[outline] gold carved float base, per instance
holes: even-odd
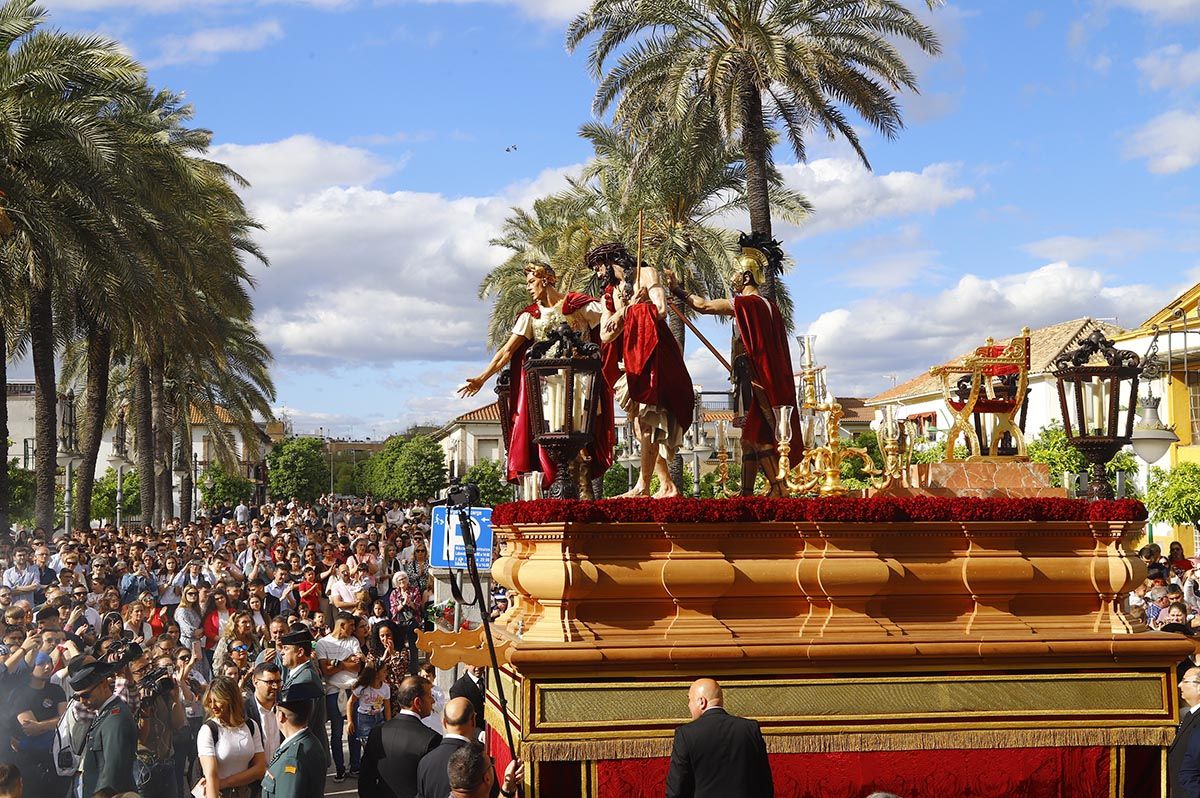
[[[1146,632],[1120,611],[1120,597],[1145,576],[1144,567],[1128,549],[1144,525],[1130,522],[1014,522],[895,523],[791,522],[716,524],[521,524],[496,530],[505,548],[492,573],[516,597],[509,611],[492,628],[508,644],[501,676],[522,757],[533,763],[529,794],[538,795],[537,764],[578,763],[668,756],[674,729],[687,720],[686,690],[693,679],[709,675],[723,682],[730,711],[759,720],[771,753],[804,753],[1080,746],[1163,748],[1173,736],[1178,711],[1174,667],[1193,647],[1178,636]],[[497,729],[501,721],[494,684],[489,696],[488,723]]]

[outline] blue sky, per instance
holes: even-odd
[[[337,435],[378,436],[427,420],[440,422],[483,402],[455,400],[453,387],[482,368],[487,307],[474,298],[479,279],[504,256],[487,245],[509,209],[556,189],[590,154],[575,131],[591,117],[592,82],[582,52],[569,56],[562,45],[565,22],[580,0],[494,0],[490,2],[404,2],[400,0],[64,0],[46,3],[57,26],[115,36],[150,67],[152,83],[185,92],[197,108],[197,122],[215,131],[216,153],[254,183],[246,197],[267,227],[261,238],[273,265],[258,270],[257,321],[275,353],[279,406],[302,432],[323,426]],[[946,52],[937,60],[914,56],[923,94],[903,98],[908,126],[893,142],[863,130],[873,172],[860,167],[842,143],[813,139],[807,165],[781,150],[777,158],[789,183],[808,195],[817,211],[806,225],[776,229],[796,265],[787,279],[797,300],[797,331],[814,331],[835,392],[867,396],[983,339],[1089,314],[1133,326],[1200,277],[1200,0],[1081,0],[1058,2],[954,2],[926,16],[941,35]],[[716,389],[722,380],[711,357],[693,344],[687,354],[696,382]]]

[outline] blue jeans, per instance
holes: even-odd
[[[385,721],[383,714],[369,714],[355,711],[355,738],[352,743],[356,742],[360,747],[365,745],[370,731],[378,726],[382,725]]]

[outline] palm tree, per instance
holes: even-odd
[[[95,36],[76,36],[39,29],[46,14],[30,0],[9,0],[0,7],[0,188],[5,194],[5,209],[14,226],[12,239],[3,251],[9,268],[20,267],[21,289],[28,298],[26,331],[32,352],[35,378],[36,474],[36,524],[49,530],[53,525],[56,460],[55,300],[59,279],[71,275],[87,258],[121,257],[120,227],[129,212],[119,191],[112,191],[111,164],[116,140],[110,111],[127,100],[141,81],[142,71],[114,42]]]
[[[891,40],[909,40],[931,55],[941,51],[936,35],[898,0],[592,0],[590,8],[573,19],[565,41],[570,52],[596,33],[587,63],[599,82],[593,106],[600,115],[612,108],[617,124],[636,131],[653,128],[662,108],[676,121],[688,116],[691,99],[698,96],[713,106],[725,139],[737,143],[744,155],[747,204],[753,233],[771,237],[770,179],[772,130],[779,124],[797,158],[805,160],[807,135],[816,128],[830,137],[843,136],[869,168],[867,156],[844,108],[849,108],[889,139],[904,125],[896,94],[903,89],[917,91],[917,79]],[[768,275],[764,293],[777,299],[777,274]],[[930,8],[941,0],[925,0]]]
[[[509,249],[513,254],[481,282],[480,297],[495,296],[489,328],[489,344],[495,348],[508,338],[512,321],[528,301],[521,269],[530,257],[547,260],[556,268],[562,287],[583,290],[594,277],[583,265],[586,252],[600,243],[619,240],[636,253],[639,213],[644,214],[644,236],[641,246],[645,262],[674,273],[690,290],[700,290],[709,295],[725,295],[738,235],[722,225],[729,216],[746,208],[744,169],[740,153],[713,134],[714,127],[692,117],[681,122],[664,121],[642,140],[612,125],[584,124],[580,134],[592,143],[596,155],[578,178],[569,178],[567,189],[535,202],[531,211],[515,209],[492,244]],[[810,208],[801,196],[785,188],[777,171],[771,168],[769,200],[788,220],[800,221]],[[682,321],[673,315],[670,320],[672,330],[682,347],[684,340]]]

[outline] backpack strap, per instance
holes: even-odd
[[[214,750],[216,748],[219,742],[219,732],[220,724],[215,719],[212,719],[205,721],[204,726],[209,729],[213,737]]]

